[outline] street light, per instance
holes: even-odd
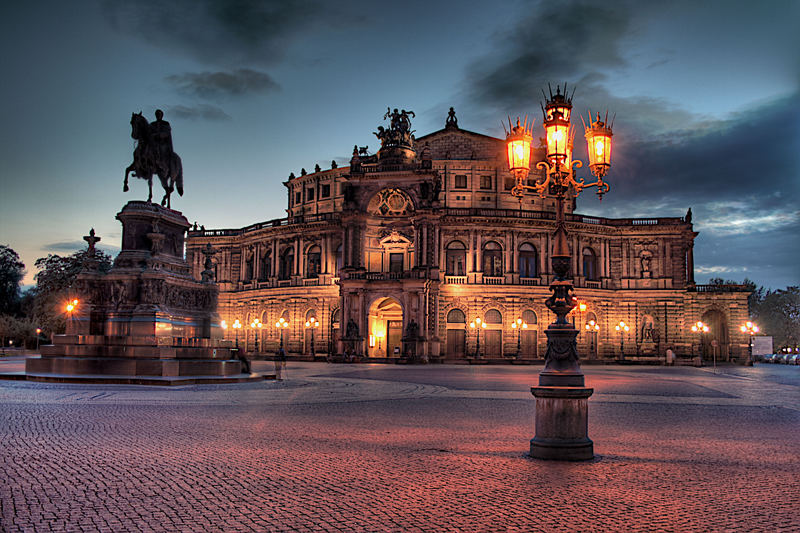
[[[254,318],[250,325],[250,327],[254,330],[255,334],[255,346],[254,353],[259,353],[258,334],[259,330],[263,327],[263,323],[258,318]]]
[[[315,358],[315,340],[314,331],[320,324],[315,317],[311,317],[305,324],[305,327],[311,329],[311,356]]]
[[[476,317],[470,324],[470,329],[477,329],[476,359],[481,357],[480,346],[480,329],[486,329],[487,327],[486,323],[482,321],[480,317]]]
[[[572,160],[572,144],[574,132],[570,124],[572,98],[568,96],[565,84],[563,95],[559,86],[555,95],[550,91],[550,96],[542,107],[546,142],[546,158],[535,165],[545,173],[531,185],[527,183],[530,167],[531,146],[533,137],[532,122],[517,120],[516,126],[512,126],[510,119],[507,133],[508,161],[510,171],[516,182],[510,193],[519,199],[521,210],[523,197],[526,191],[536,192],[543,198],[549,194],[555,198],[556,222],[551,259],[552,270],[556,276],[549,288],[553,293],[544,303],[556,316],[556,320],[545,331],[547,338],[547,349],[544,368],[539,376],[539,386],[531,389],[537,400],[536,435],[531,442],[531,455],[539,458],[585,460],[593,458],[593,445],[587,435],[588,399],[593,390],[584,388],[585,380],[580,368],[576,342],[578,331],[565,317],[577,305],[572,296],[573,288],[570,272],[571,259],[565,224],[564,203],[570,190],[575,199],[584,188],[596,187],[599,199],[611,188],[602,180],[610,167],[612,128],[598,116],[596,121],[589,119],[589,127],[585,126],[585,136],[588,146],[590,171],[597,179],[592,183],[585,183],[583,179],[575,180],[575,169],[584,165],[580,160]],[[563,420],[563,412],[573,413],[567,420]],[[562,432],[567,431],[569,438]]]
[[[378,339],[378,352],[380,355],[381,349],[381,342],[383,337],[385,337],[385,330],[375,331],[375,335]],[[388,358],[388,345],[387,348],[387,353],[385,354]]]
[[[753,361],[753,336],[760,331],[757,325],[750,321],[748,321],[743,325],[739,327],[742,333],[749,333],[749,364],[752,365]]]
[[[518,337],[516,357],[519,357],[521,353],[521,331],[528,328],[528,324],[521,319],[522,318],[518,318],[512,322],[511,327],[518,330]]]
[[[590,346],[590,353],[594,354],[595,349],[594,344],[595,339],[595,335],[600,329],[600,327],[593,318],[585,324],[584,329],[589,332]]]
[[[40,335],[42,330],[40,329],[42,328],[36,328],[36,350],[38,353],[39,349]]]
[[[289,327],[289,322],[282,317],[275,323],[275,327],[279,329],[280,333],[280,349],[283,350],[284,346],[284,330]]]
[[[615,327],[615,330],[620,333],[620,348],[621,358],[625,359],[624,358],[624,334],[630,330],[630,328],[624,321],[620,321]]]
[[[239,332],[239,331],[242,327],[242,325],[237,317],[232,325],[232,327],[235,331],[235,345],[237,352],[239,348],[238,338]]]
[[[698,333],[698,347],[699,355],[702,362],[702,334],[709,332],[709,327],[701,321],[697,321],[691,328],[692,332]],[[715,369],[715,353],[712,349],[713,354],[714,364]]]
[[[73,320],[74,316],[73,313],[77,308],[80,300],[76,299],[69,300],[65,306],[65,310],[68,315],[68,323],[74,327]]]

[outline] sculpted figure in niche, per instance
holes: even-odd
[[[643,321],[641,334],[642,342],[646,343],[655,341],[655,337],[654,332],[655,331],[653,318],[649,316],[644,316]]]
[[[359,334],[359,330],[358,326],[352,318],[348,320],[346,328],[346,338],[357,338]]]
[[[642,278],[652,278],[651,265],[651,261],[652,257],[649,252],[643,252],[640,259],[641,267],[641,274]]]

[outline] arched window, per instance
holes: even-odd
[[[583,251],[583,275],[586,280],[597,280],[597,258],[593,248],[586,247]]]
[[[251,250],[246,256],[245,263],[245,267],[244,280],[248,282],[253,279],[253,270],[254,256]]]
[[[261,258],[259,278],[262,282],[266,280],[272,275],[272,257],[270,251],[266,251]]]
[[[483,255],[483,272],[484,276],[493,277],[498,277],[503,275],[502,247],[495,241],[491,241],[484,244]]]
[[[316,278],[321,272],[321,257],[320,246],[314,245],[308,249],[306,256],[306,278]]]
[[[537,315],[533,310],[527,309],[522,312],[521,317],[523,321],[529,325],[537,324]]]
[[[519,269],[520,277],[527,278],[537,277],[537,257],[536,248],[532,245],[528,243],[523,243],[519,248]]]
[[[453,276],[464,276],[466,269],[466,247],[461,241],[452,241],[447,245],[446,252],[446,274]]]
[[[447,322],[451,323],[466,324],[466,317],[463,311],[457,308],[455,308],[448,312],[447,317]]]
[[[312,309],[309,309],[306,313],[305,317],[306,321],[310,320],[312,318],[316,318],[316,310]]]
[[[291,275],[293,274],[294,264],[294,251],[293,247],[290,247],[285,250],[281,256],[279,272],[279,279],[284,280],[290,279]]]
[[[502,315],[497,309],[491,309],[486,312],[485,317],[485,322],[488,324],[502,324]]]

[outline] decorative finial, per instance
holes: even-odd
[[[317,173],[321,171],[321,168],[319,164],[316,164],[315,167],[315,172],[317,172]]]

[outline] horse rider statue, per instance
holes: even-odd
[[[173,151],[171,128],[169,122],[163,120],[163,111],[159,109],[155,112],[156,120],[148,124],[141,112],[131,114],[132,137],[138,142],[134,151],[133,163],[126,168],[123,191],[128,192],[128,174],[132,172],[134,176],[148,181],[149,189],[148,203],[152,200],[152,177],[154,173],[158,176],[165,191],[160,205],[170,208],[170,196],[175,188],[182,197],[183,191],[183,179],[181,158]]]

